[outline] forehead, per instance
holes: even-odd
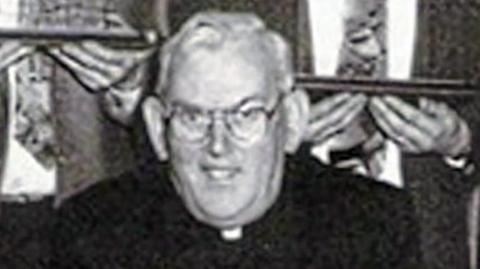
[[[381,17],[385,15],[383,13],[385,10],[385,5],[382,1],[376,0],[347,0],[345,19],[347,30],[354,31],[368,26],[374,24],[378,23]]]
[[[244,47],[240,48],[236,47],[232,48],[228,47],[209,49],[199,49],[188,53],[177,59],[174,64],[169,87],[166,93],[166,98],[173,102],[185,103],[201,107],[210,108],[221,108],[233,106],[247,99],[258,99],[266,101],[274,94],[272,79],[267,57],[257,50],[249,50]]]
[[[347,0],[346,3],[346,16],[347,18],[351,18],[368,17],[374,15],[372,12],[375,12],[383,7],[382,5],[385,5],[384,0]]]

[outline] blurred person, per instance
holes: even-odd
[[[310,139],[324,150],[314,152],[324,160],[332,164],[341,159],[346,167],[407,190],[415,197],[415,203],[422,229],[422,252],[429,267],[436,268],[467,267],[468,255],[467,247],[466,218],[467,201],[477,176],[474,165],[478,163],[477,140],[479,110],[477,97],[466,100],[451,98],[435,99],[424,97],[406,99],[393,96],[377,95],[363,103],[353,95],[347,96],[337,95],[322,100],[312,107]],[[321,75],[332,75],[342,67],[342,58],[345,54],[353,58],[350,69],[358,69],[359,77],[366,77],[365,73],[384,68],[379,77],[397,79],[443,79],[478,80],[478,61],[480,54],[475,42],[478,38],[477,32],[466,30],[479,23],[478,17],[471,12],[479,9],[472,3],[457,1],[373,1],[369,0],[323,1],[299,1],[304,5],[308,23],[298,26],[305,30],[304,40],[299,40],[305,66],[312,68],[314,73]],[[331,11],[328,19],[317,15],[327,9]],[[351,109],[353,105],[361,106],[365,109]],[[340,121],[334,115],[342,115],[344,120]],[[338,113],[330,113],[332,105]],[[370,124],[364,124],[366,117]]]
[[[1,205],[0,206],[0,268],[47,268],[49,253],[48,231],[50,230],[52,206],[53,202],[51,199],[47,199],[39,201],[31,201],[28,203],[22,203],[17,200],[11,201],[10,197],[5,197],[0,194]],[[32,55],[37,50],[32,46],[26,46],[16,41],[5,41],[0,46],[0,70],[2,79],[0,97],[0,168],[0,187],[5,184],[3,177],[5,172],[6,158],[6,152],[9,145],[8,136],[11,117],[9,113],[9,105],[11,101],[8,88],[8,80],[5,72],[7,68]]]

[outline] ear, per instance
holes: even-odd
[[[310,104],[308,96],[303,89],[297,89],[286,97],[284,101],[287,123],[286,137],[285,148],[284,148],[286,152],[291,154],[295,152],[303,141],[304,136],[308,127],[309,111]]]
[[[162,120],[162,115],[164,110],[162,105],[156,98],[152,97],[148,97],[143,103],[142,108],[142,112],[146,127],[148,135],[150,139],[152,145],[160,161],[166,161],[168,158],[168,153],[166,145],[165,134],[165,126]]]

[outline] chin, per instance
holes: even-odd
[[[193,215],[200,221],[211,226],[218,228],[228,228],[242,226],[247,224],[251,222],[252,220],[250,216],[252,212],[247,209],[237,208],[227,208],[223,209],[219,208],[211,209],[213,208],[201,208]]]
[[[224,229],[237,227],[246,225],[256,220],[262,216],[266,209],[256,207],[252,207],[252,202],[246,204],[242,206],[230,207],[220,207],[218,206],[214,207],[202,206],[197,204],[193,205],[188,208],[191,214],[199,221],[215,228]]]
[[[237,215],[229,217],[221,216],[215,216],[211,215],[207,216],[205,215],[200,221],[210,226],[220,229],[228,229],[245,226],[255,221],[264,215],[262,214],[255,214],[253,215]]]

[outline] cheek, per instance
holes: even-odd
[[[277,165],[279,155],[283,154],[283,146],[285,138],[285,132],[280,128],[276,128],[270,132],[261,140],[242,154],[244,167],[248,172],[249,176],[255,179],[258,185],[258,181],[268,182]]]
[[[274,153],[274,148],[272,143],[258,144],[250,149],[249,151],[242,154],[243,159],[241,163],[243,164],[245,170],[254,175],[260,176],[259,175],[266,172],[272,165]]]
[[[170,138],[169,149],[170,164],[172,165],[173,171],[177,176],[171,178],[177,181],[175,182],[177,189],[180,188],[179,190],[183,190],[186,184],[191,184],[197,181],[197,176],[199,172],[199,161],[201,158],[201,150],[194,147],[189,147],[185,146],[183,142],[179,142],[174,139]]]

